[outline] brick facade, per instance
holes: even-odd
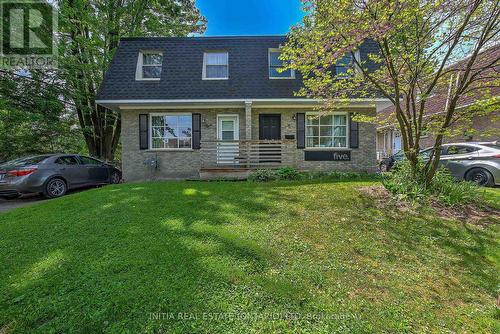
[[[198,179],[201,166],[201,150],[139,150],[139,114],[149,113],[174,112],[170,110],[138,110],[122,110],[122,154],[123,176],[126,182],[165,179]],[[237,114],[239,118],[239,133],[240,139],[245,139],[247,131],[251,132],[252,139],[259,139],[259,114],[266,113],[281,114],[281,135],[283,140],[287,134],[296,136],[296,127],[295,114],[305,110],[279,108],[265,109],[255,108],[251,110],[251,116],[244,107],[229,109],[200,109],[176,110],[177,113],[200,113],[202,117],[201,134],[201,141],[216,140],[217,136],[217,114],[232,115]],[[289,163],[301,170],[318,171],[367,171],[372,172],[376,171],[376,128],[375,124],[361,123],[359,130],[359,148],[351,150],[351,161],[304,161],[304,150],[291,145],[292,155],[294,161]],[[367,108],[365,109],[356,109],[356,111],[375,115],[375,109]],[[148,160],[155,159],[158,163],[157,169],[144,163]],[[252,123],[251,129],[247,129],[246,120],[249,115]]]

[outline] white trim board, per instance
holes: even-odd
[[[318,107],[323,100],[298,98],[283,98],[281,99],[201,99],[143,100],[96,100],[96,103],[112,109],[124,109],[122,110],[142,108],[143,109],[188,109],[197,108],[201,109],[214,108],[244,108],[246,104],[251,103],[253,108],[291,108]],[[381,104],[388,104],[389,100],[376,98],[378,99],[351,99],[345,107],[354,108],[375,108],[379,109]],[[346,100],[339,100],[339,103],[346,103]]]

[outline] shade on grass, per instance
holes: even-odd
[[[498,329],[499,312],[495,307],[499,272],[498,225],[481,228],[455,221],[438,219],[432,210],[416,213],[377,208],[372,201],[355,188],[371,183],[309,183],[299,182],[262,184],[223,182],[159,182],[111,186],[79,193],[0,215],[0,332],[83,332],[249,333],[331,333],[335,331],[357,333],[390,332],[493,332]]]

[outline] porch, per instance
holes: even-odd
[[[285,140],[224,140],[202,141],[200,150],[201,160],[200,179],[206,179],[229,178],[236,179],[245,179],[252,170],[263,168],[278,168],[284,166],[296,166],[296,140],[283,139]]]

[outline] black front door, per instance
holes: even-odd
[[[281,114],[259,114],[259,140],[281,140]]]
[[[281,140],[281,114],[259,114],[259,140]],[[281,145],[278,143],[274,143],[271,142],[267,143],[259,143],[259,161],[260,163],[273,165],[281,163]]]

